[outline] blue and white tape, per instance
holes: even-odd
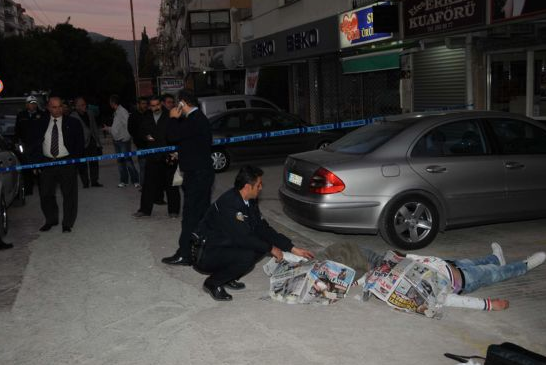
[[[341,122],[282,130],[270,132],[264,132],[247,135],[225,138],[214,139],[213,145],[219,145],[258,140],[262,139],[279,137],[284,136],[311,133],[322,131],[341,129],[347,128],[358,127],[371,124],[377,120],[383,119],[383,117],[373,117],[375,118],[362,119],[354,121]],[[173,152],[177,150],[177,146],[169,146],[165,147],[149,149],[120,153],[73,159],[69,159],[33,164],[20,165],[3,168],[0,168],[0,173],[4,172],[17,171],[29,169],[37,169],[45,167],[76,164],[94,161],[101,161],[160,153]]]

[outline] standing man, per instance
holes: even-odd
[[[75,109],[70,116],[80,121],[84,135],[84,157],[100,156],[102,153],[102,147],[100,140],[98,128],[93,114],[88,112],[87,107],[87,103],[83,97],[77,97],[75,100]],[[98,182],[99,174],[99,164],[97,160],[78,164],[78,171],[84,188],[89,188],[90,184],[94,187],[102,187],[103,185]]]
[[[161,186],[165,186],[167,195],[168,211],[169,217],[174,218],[178,217],[180,210],[180,193],[178,186],[173,187],[171,183],[165,185],[165,181],[169,178],[172,183],[172,181],[176,165],[166,163],[168,154],[159,153],[146,156],[146,169],[139,210],[132,215],[136,218],[150,216],[158,190]],[[150,99],[150,111],[144,119],[140,130],[143,135],[141,138],[147,141],[147,148],[158,148],[167,146],[167,125],[170,119],[169,112],[163,108],[159,97],[155,96]]]
[[[113,123],[111,127],[104,127],[104,129],[109,130],[113,137],[115,150],[116,153],[122,153],[131,152],[131,136],[128,131],[128,126],[129,112],[120,104],[118,95],[112,95],[109,100],[110,106],[114,111]],[[133,163],[132,157],[123,157],[118,159],[118,169],[120,177],[120,182],[118,185],[119,188],[123,188],[127,186],[129,182],[129,177],[136,188],[140,188],[139,175]]]
[[[162,262],[167,264],[188,266],[192,264],[190,256],[191,251],[190,242],[191,236],[210,204],[211,191],[214,180],[214,173],[211,156],[212,134],[209,120],[197,107],[197,99],[191,94],[183,90],[179,94],[179,106],[170,110],[170,119],[167,130],[167,141],[172,144],[177,144],[179,148],[178,153],[178,161],[180,170],[184,173],[184,179],[182,187],[184,200],[182,212],[181,233],[179,239],[179,247],[174,256],[163,258]]]
[[[38,108],[38,102],[36,96],[28,96],[26,99],[26,109],[17,114],[15,128],[15,135],[17,140],[23,147],[23,164],[28,162],[32,130],[36,127],[36,123],[42,116],[42,114]],[[25,195],[33,195],[34,181],[36,178],[32,170],[28,169],[22,171],[24,181]]]
[[[143,137],[140,132],[144,119],[149,108],[148,99],[145,97],[139,97],[137,102],[135,111],[130,114],[128,121],[128,131],[132,138],[137,150],[146,149],[147,147],[147,141]],[[140,183],[142,185],[144,185],[145,168],[146,156],[138,156]]]
[[[49,115],[39,120],[32,134],[31,158],[33,163],[60,161],[64,159],[80,158],[84,150],[84,138],[81,124],[77,120],[63,115],[62,99],[56,97],[50,97],[47,107]],[[62,229],[63,233],[70,232],[76,219],[78,206],[77,166],[73,165],[60,165],[43,168],[40,172],[40,204],[46,220],[40,231],[48,231],[59,223],[59,211],[56,199],[56,189],[59,184],[63,200],[63,210]]]
[[[258,204],[257,199],[262,189],[262,181],[263,171],[257,167],[249,166],[244,166],[239,172],[235,180],[234,187],[223,194],[214,204],[210,206],[204,219],[200,222],[198,234],[206,239],[206,245],[200,261],[195,264],[198,269],[212,274],[204,281],[203,289],[210,294],[213,299],[221,301],[232,300],[232,296],[225,291],[225,287],[235,290],[245,289],[245,285],[237,280],[252,270],[256,263],[268,253],[275,257],[280,262],[283,258],[283,252],[288,252],[310,259],[314,257],[313,253],[307,250],[295,247],[289,238],[275,231],[262,216]]]
[[[164,199],[166,189],[170,186],[170,181],[172,181],[172,176],[167,176],[159,182],[156,195],[155,204],[160,205],[165,205],[166,203]],[[161,103],[164,109],[168,113],[174,108],[175,104],[175,100],[173,94],[166,93],[161,96]],[[176,164],[171,163],[171,167]],[[177,163],[177,161],[172,160],[172,161]],[[174,176],[174,171],[172,171],[172,172]]]

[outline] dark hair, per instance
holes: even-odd
[[[187,104],[191,106],[197,106],[198,104],[197,99],[193,94],[189,92],[184,90],[180,90],[178,94],[178,98],[180,101],[184,101]]]
[[[161,101],[159,102],[163,101],[163,97],[159,97],[158,95],[153,95],[153,96],[149,98],[150,103],[152,101]]]
[[[149,101],[149,98],[145,96],[140,96],[139,98],[138,96],[137,102],[139,103],[144,101],[147,102]]]
[[[169,93],[164,93],[166,94],[163,94],[159,100],[162,102],[165,102],[166,100],[166,99],[170,98],[174,100],[175,99],[173,95]]]
[[[234,183],[234,186],[237,190],[241,190],[246,184],[254,185],[259,177],[263,176],[263,170],[258,167],[248,165],[242,167],[239,171]]]
[[[109,99],[109,102],[116,105],[120,105],[120,99],[118,95],[114,94],[115,95],[111,95]]]

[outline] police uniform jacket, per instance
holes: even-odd
[[[41,119],[45,114],[38,109],[35,113],[31,113],[27,110],[24,110],[17,114],[15,128],[15,134],[18,140],[26,147],[31,143],[32,133],[33,128],[35,128],[34,121]]]
[[[284,251],[290,251],[294,247],[290,239],[274,230],[261,215],[258,205],[257,200],[250,200],[247,207],[239,192],[234,188],[226,192],[213,204],[209,208],[204,218],[200,223],[198,231],[199,235],[206,238],[206,249],[216,247],[229,247],[253,250],[257,252],[264,253],[270,252],[273,245]]]

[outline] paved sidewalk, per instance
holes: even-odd
[[[394,311],[375,299],[365,303],[354,299],[360,290],[351,291],[348,298],[332,306],[287,305],[266,299],[268,280],[259,266],[244,279],[248,289],[233,293],[234,301],[229,303],[214,302],[201,288],[204,277],[190,268],[166,266],[159,261],[174,252],[180,228],[179,220],[168,219],[165,206],[155,207],[152,218],[136,220],[130,216],[138,207],[140,194],[134,188],[118,189],[115,162],[101,164],[101,181],[106,188],[80,190],[80,204],[78,220],[71,234],[62,234],[60,228],[44,233],[37,233],[42,221],[37,195],[30,197],[27,207],[11,207],[11,232],[8,240],[15,243],[16,249],[0,252],[0,364],[71,364],[299,364],[455,364],[441,355],[445,352],[484,355],[488,344],[511,341],[544,354],[546,345],[546,265],[522,277],[481,290],[475,295],[508,298],[511,302],[510,310],[503,312],[486,312],[457,309],[449,310],[445,319],[435,320]],[[483,255],[490,251],[490,241],[502,243],[507,260],[520,259],[532,252],[546,249],[546,219],[457,230],[440,235],[433,245],[420,251],[425,254],[456,257]],[[265,165],[266,176],[261,205],[263,213],[274,226],[300,244],[316,250],[338,242],[362,242],[379,251],[389,248],[376,236],[342,235],[314,231],[296,224],[283,215],[277,194],[283,164],[272,162]],[[215,196],[231,186],[236,170],[217,175]]]

